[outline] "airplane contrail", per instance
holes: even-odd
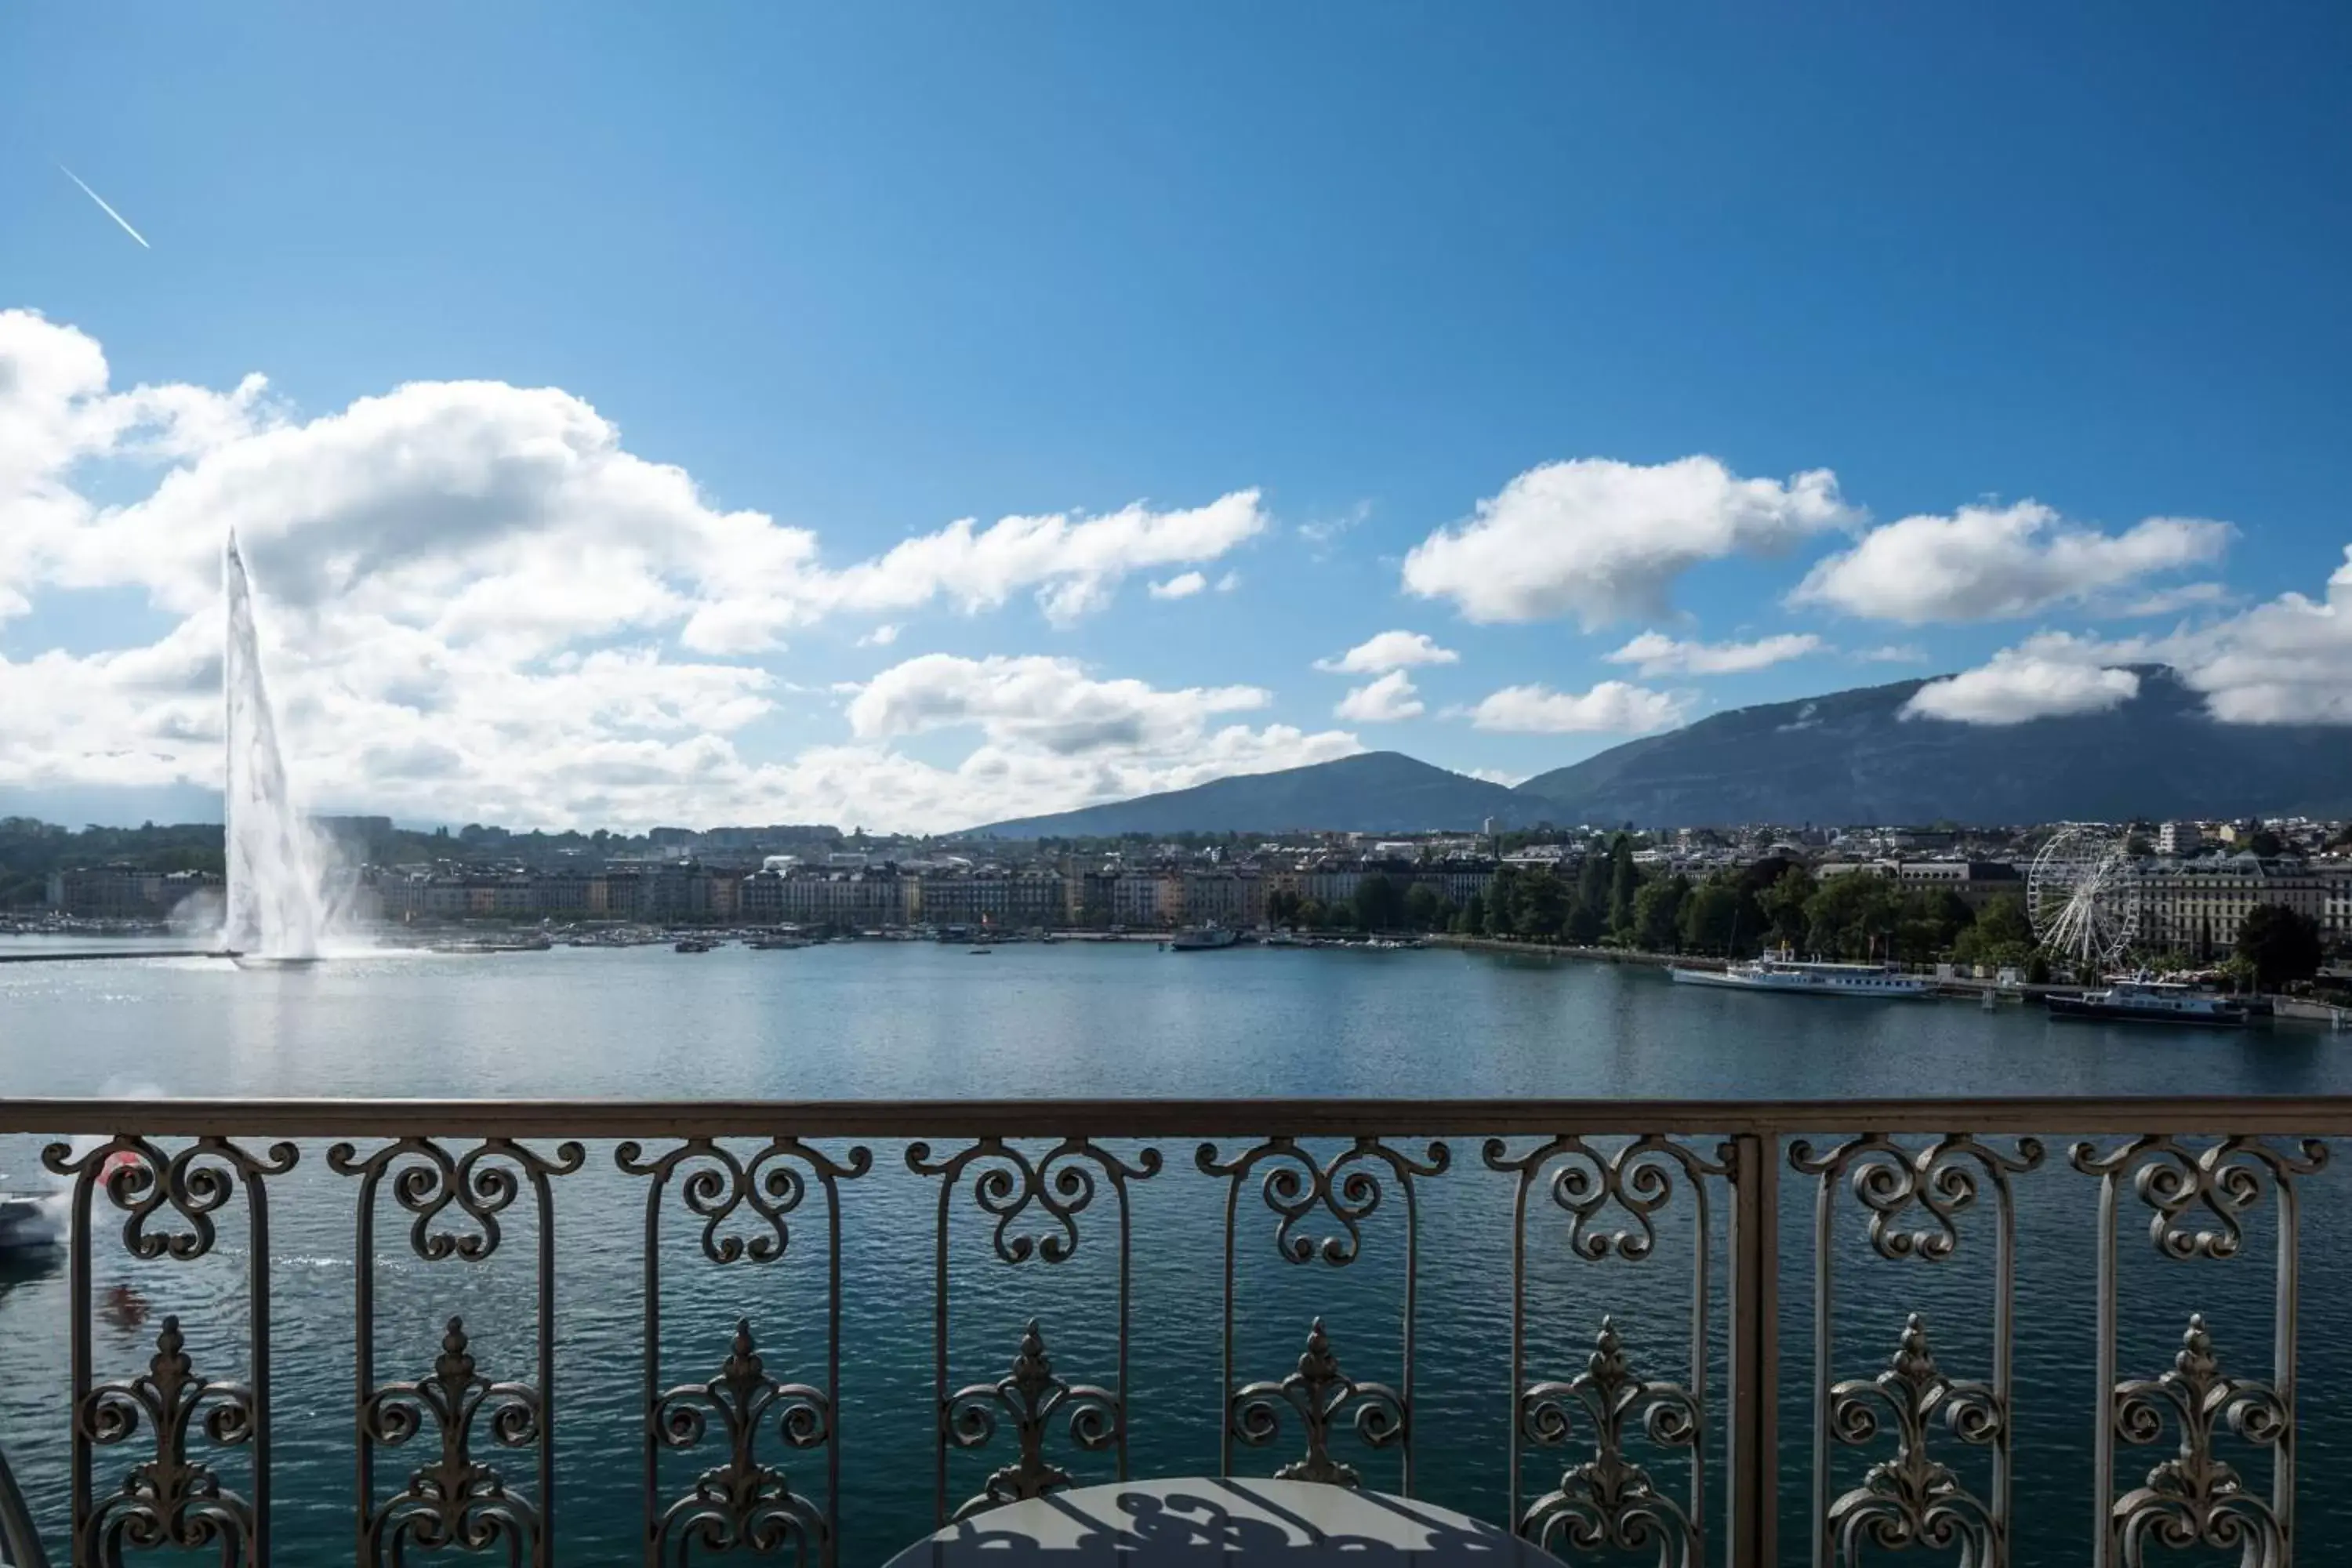
[[[59,169],[132,238],[143,247],[152,249],[152,246],[126,219],[68,168],[59,163]]]

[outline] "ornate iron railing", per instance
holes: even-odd
[[[557,1289],[560,1195],[593,1166],[642,1188],[639,1532],[648,1564],[739,1552],[831,1566],[842,1554],[844,1445],[860,1437],[842,1382],[861,1352],[845,1312],[845,1245],[884,1169],[930,1188],[930,1524],[1083,1481],[1128,1477],[1135,1423],[1147,1416],[1130,1376],[1138,1193],[1176,1173],[1223,1188],[1220,1465],[1339,1485],[1366,1484],[1355,1458],[1395,1455],[1373,1483],[1412,1493],[1432,1442],[1503,1454],[1507,1523],[1570,1561],[1633,1551],[1667,1565],[1769,1564],[1802,1548],[1822,1568],[1910,1548],[1984,1568],[2018,1561],[2016,1478],[2045,1458],[2021,1438],[2016,1371],[2019,1191],[2037,1182],[2091,1226],[2095,1405],[2084,1411],[2093,1519],[2058,1560],[2139,1568],[2175,1548],[2223,1549],[2266,1568],[2290,1563],[2296,1543],[2301,1190],[2352,1127],[2352,1100],[2035,1100],[1793,1102],[1298,1100],[1018,1102],[0,1101],[0,1135],[85,1136],[45,1147],[68,1215],[65,1547],[74,1563],[116,1564],[152,1548],[202,1549],[232,1564],[272,1560],[272,1199],[317,1144],[352,1211],[349,1514],[356,1562],[460,1549],[543,1567],[555,1562],[561,1481],[555,1399],[567,1309]],[[1508,1354],[1499,1429],[1433,1432],[1421,1384],[1426,1230],[1486,1224],[1507,1226]],[[665,1253],[690,1246],[697,1269],[775,1264],[811,1222],[824,1232],[819,1343],[784,1362],[748,1310],[721,1356],[674,1384],[664,1366]],[[1241,1260],[1265,1237],[1286,1278],[1350,1269],[1370,1249],[1376,1213],[1398,1236],[1394,1373],[1375,1379],[1318,1310],[1294,1326],[1305,1347],[1287,1373],[1243,1344]],[[1102,1225],[1111,1239],[1112,1350],[1081,1382],[1055,1358],[1071,1305],[1040,1279],[1021,1291],[1026,1322],[998,1378],[954,1385],[959,1268],[1065,1264]],[[167,1268],[207,1258],[230,1218],[240,1224],[244,1334],[198,1355],[177,1311],[155,1324],[144,1367],[100,1366],[94,1281],[111,1255]],[[2192,1274],[2156,1302],[2180,1345],[2168,1369],[2122,1349],[2122,1232],[2144,1221],[2152,1268],[2238,1260],[2258,1225],[2273,1236],[2268,1376],[2208,1327]],[[1862,1311],[1884,1349],[1848,1350],[1842,1279],[1857,1260],[1930,1268],[1966,1255],[1985,1265],[1987,1306],[1957,1315],[1966,1366],[1899,1290]],[[1680,1324],[1677,1352],[1596,1313],[1580,1369],[1558,1352],[1563,1279],[1601,1265],[1657,1268],[1686,1245],[1687,1266],[1643,1307]],[[486,1363],[455,1277],[497,1254],[511,1225],[532,1237],[530,1352]],[[440,1342],[379,1357],[388,1255],[404,1297],[430,1294]],[[1783,1330],[1808,1318],[1810,1452],[1782,1439]],[[43,1561],[29,1507],[0,1461],[0,1547],[19,1565]],[[951,1459],[976,1451],[1002,1460],[968,1500],[954,1496]],[[665,1479],[665,1456],[701,1453],[715,1461],[683,1487]],[[2170,1456],[2124,1478],[2127,1451],[2168,1441]],[[1547,1490],[1526,1474],[1548,1452],[1563,1464]],[[976,1220],[985,1240],[960,1249],[957,1220]],[[44,1435],[5,1432],[20,1463]]]

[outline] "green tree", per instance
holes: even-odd
[[[1517,868],[1507,865],[1498,868],[1490,884],[1485,912],[1485,923],[1488,935],[1507,938],[1515,934],[1514,908],[1519,874]]]
[[[1606,925],[1611,869],[1605,857],[1588,848],[1580,863],[1574,897],[1564,925],[1566,940],[1577,945],[1591,945],[1598,942]]]
[[[1267,894],[1265,900],[1265,917],[1270,924],[1277,926],[1297,925],[1299,921],[1299,912],[1302,901],[1300,895],[1292,889],[1276,889]]]
[[[1634,861],[1633,843],[1626,834],[1621,833],[1612,839],[1610,854],[1609,869],[1610,879],[1609,927],[1612,937],[1620,942],[1631,940],[1635,924],[1634,904],[1642,879]]]
[[[1738,940],[1742,895],[1735,881],[1720,876],[1711,878],[1695,889],[1683,902],[1681,920],[1683,943],[1688,950],[1732,956]]]
[[[1435,888],[1425,882],[1415,882],[1405,892],[1403,902],[1404,923],[1416,930],[1426,931],[1444,929],[1452,910],[1450,903]]]
[[[2283,905],[2261,904],[2249,910],[2241,926],[2236,943],[2236,955],[2251,967],[2258,990],[2275,991],[2293,982],[2308,980],[2316,974],[2323,957],[2322,937],[2315,922],[2301,912]]]
[[[2013,966],[2024,963],[2033,952],[2034,938],[2021,893],[2002,893],[1990,900],[1969,925],[1956,933],[1952,945],[1954,960],[1964,963]]]
[[[1677,950],[1681,944],[1681,921],[1684,904],[1693,890],[1688,878],[1678,873],[1671,877],[1646,881],[1635,895],[1633,909],[1633,939],[1641,949],[1654,952]]]
[[[1826,957],[1866,958],[1892,941],[1900,919],[1901,898],[1892,880],[1868,871],[1851,871],[1823,879],[1805,906],[1810,948]]]
[[[2259,828],[2249,838],[2248,847],[2252,853],[2263,858],[2273,858],[2284,853],[2284,847],[2279,836],[2273,830],[2266,828]]]
[[[1970,926],[1973,915],[1964,900],[1948,888],[1916,889],[1900,898],[1893,940],[1895,956],[1910,963],[1929,963],[1950,953],[1959,934]]]
[[[1324,905],[1318,900],[1310,898],[1302,900],[1296,909],[1296,922],[1300,928],[1312,931],[1323,929],[1327,923],[1327,912]]]
[[[1474,891],[1469,896],[1462,909],[1459,920],[1459,928],[1465,935],[1479,936],[1486,934],[1486,900],[1482,893]]]
[[[1352,900],[1356,926],[1367,931],[1395,929],[1404,922],[1406,892],[1398,883],[1383,873],[1373,872],[1360,878]]]
[[[1557,940],[1560,935],[1569,912],[1570,900],[1568,889],[1555,871],[1549,868],[1539,868],[1519,878],[1516,893],[1515,922],[1521,934],[1546,940]]]
[[[1813,875],[1803,867],[1780,861],[1785,869],[1757,896],[1758,907],[1766,923],[1770,945],[1793,947],[1802,944],[1809,937],[1806,906],[1817,889]]]

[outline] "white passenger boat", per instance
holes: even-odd
[[[1785,956],[1767,955],[1755,960],[1733,963],[1721,971],[1670,966],[1669,974],[1675,983],[1778,993],[1874,998],[1916,998],[1930,994],[1930,982],[1879,964],[1797,961]]]
[[[1238,942],[1238,931],[1214,925],[1184,928],[1176,932],[1168,944],[1171,952],[1211,951],[1231,947]]]

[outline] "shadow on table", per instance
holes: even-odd
[[[943,1567],[984,1560],[991,1564],[1052,1563],[1066,1568],[1082,1562],[1116,1559],[1126,1568],[1200,1562],[1213,1555],[1223,1561],[1276,1562],[1297,1568],[1343,1559],[1354,1568],[1376,1568],[1379,1563],[1538,1563],[1552,1561],[1537,1549],[1499,1530],[1381,1494],[1332,1488],[1329,1496],[1297,1504],[1233,1480],[1212,1479],[1170,1486],[1092,1488],[1077,1497],[1055,1493],[1026,1506],[1017,1525],[992,1513],[965,1521],[898,1560],[908,1568],[930,1561]]]

